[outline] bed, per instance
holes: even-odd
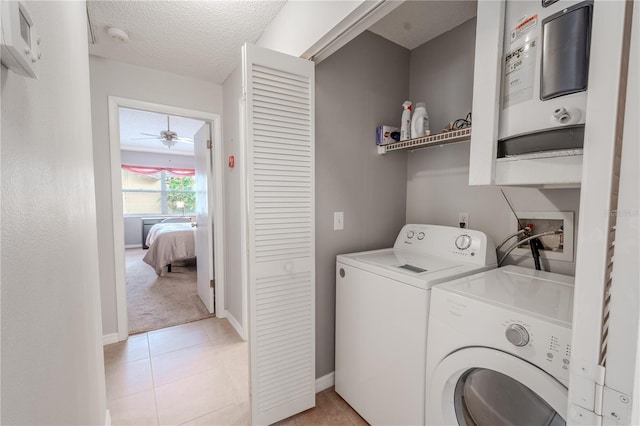
[[[158,276],[162,275],[164,266],[168,266],[168,271],[171,272],[171,263],[175,261],[184,259],[195,258],[195,229],[189,221],[181,223],[165,222],[154,225],[150,230],[147,236],[146,245],[150,247],[142,260],[154,268]]]

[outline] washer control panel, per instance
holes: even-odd
[[[560,327],[550,327],[549,324],[531,319],[526,320],[511,318],[500,323],[504,330],[503,341],[506,349],[531,362],[542,367],[557,376],[568,380],[571,355],[571,330]]]
[[[406,250],[420,253],[436,255],[452,259],[456,259],[475,264],[488,265],[495,264],[495,245],[484,233],[479,231],[454,227],[418,224],[408,224],[403,227],[396,240],[393,248]]]

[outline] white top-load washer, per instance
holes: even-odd
[[[404,225],[392,248],[337,256],[336,281],[336,334],[335,389],[368,423],[390,425],[424,425],[425,367],[427,325],[431,287],[436,284],[496,267],[495,246],[484,233],[467,229],[430,225]]]
[[[426,425],[529,425],[565,425],[571,350],[571,329],[573,298],[573,277],[514,266],[507,266],[449,282],[434,288],[428,329]]]

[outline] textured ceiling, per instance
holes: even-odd
[[[426,1],[407,1],[372,26],[369,30],[410,50],[415,48],[445,32],[450,30],[468,20],[476,15],[476,1],[458,1],[454,0],[444,1]]]
[[[286,2],[281,0],[257,1],[129,1],[96,0],[87,2],[89,17],[96,41],[89,49],[90,54],[133,64],[193,77],[215,83],[222,83],[230,73],[240,62],[240,49],[244,42],[255,42]],[[128,32],[129,40],[126,44],[115,41],[106,32],[110,25]]]
[[[121,149],[131,151],[154,152],[179,155],[194,155],[193,143],[179,141],[173,147],[169,148],[163,144],[161,140],[152,138],[148,139],[143,133],[155,135],[160,135],[160,131],[167,130],[167,115],[163,114],[132,109],[124,108],[119,108],[120,135]],[[175,116],[170,116],[170,130],[176,132],[180,138],[189,138],[193,139],[194,135],[205,122],[188,118]]]

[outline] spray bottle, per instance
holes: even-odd
[[[401,121],[400,142],[411,138],[411,114],[412,106],[411,108],[412,103],[409,101],[405,101],[402,105],[404,109],[402,114]]]

